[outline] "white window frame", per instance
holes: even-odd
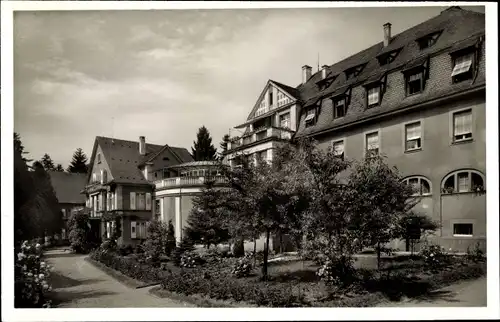
[[[378,130],[373,130],[365,132],[364,133],[363,145],[364,151],[363,155],[366,157],[364,158],[368,157],[368,144],[367,146],[368,140],[368,136],[376,133],[378,138],[378,151],[377,155],[378,157],[381,153],[381,133],[380,129],[376,129]]]
[[[422,150],[423,142],[423,123],[421,120],[418,120],[409,122],[403,124],[403,130],[404,140],[403,138],[404,146],[404,151],[407,152],[411,152],[418,151]],[[416,125],[414,124],[419,124],[420,130],[420,134],[419,138],[410,140],[408,140],[408,131],[407,131],[409,126]],[[417,148],[409,149],[408,146],[408,142],[411,141],[417,141],[417,143],[419,139],[420,140],[420,144]]]
[[[366,89],[367,101],[367,107],[370,108],[377,106],[380,104],[380,96],[381,92],[380,85],[376,85],[374,86],[369,87]],[[371,94],[373,94],[376,93],[377,100],[374,102],[370,103],[370,98]]]
[[[403,182],[407,183],[405,184],[410,184],[408,181],[418,179],[417,184],[419,188],[420,192],[418,193],[414,193],[413,196],[431,196],[433,192],[432,182],[427,177],[418,175],[414,175],[416,176],[410,176],[403,179]],[[422,180],[426,181],[428,183],[429,187],[429,192],[427,193],[422,193]]]
[[[460,109],[460,110],[453,111],[450,113],[451,117],[450,127],[451,129],[451,135],[452,141],[453,143],[468,142],[473,140],[474,136],[474,130],[475,121],[474,123],[475,117],[474,119],[473,109],[469,107],[469,108]],[[465,132],[460,134],[456,134],[455,129],[455,121],[456,115],[460,114],[464,114],[466,113],[469,112],[471,120],[470,127],[470,132]],[[455,138],[459,135],[463,136],[460,138]],[[467,136],[466,138],[467,134],[471,134],[468,137]]]
[[[441,185],[441,192],[443,195],[456,194],[470,193],[474,193],[472,183],[472,173],[480,176],[483,182],[483,186],[484,192],[486,189],[486,179],[484,175],[480,172],[476,170],[470,169],[460,169],[455,171],[454,171],[443,178]],[[459,191],[459,182],[458,175],[462,173],[468,173],[468,184],[469,188],[468,191]],[[454,186],[453,187],[453,192],[444,192],[445,183],[446,183],[450,177],[453,177]]]
[[[291,127],[291,114],[288,110],[288,112],[278,115],[279,120],[281,129],[282,128],[286,128],[290,129]],[[285,125],[284,127],[283,123],[285,123],[282,121],[286,120]],[[286,116],[287,116],[287,118],[283,118]]]
[[[345,157],[345,138],[340,138],[342,139],[337,139],[332,142],[332,148],[333,154],[337,157],[342,157],[343,160]],[[338,144],[341,143],[342,145],[342,153],[340,154],[338,154],[335,148],[336,145]]]
[[[406,94],[407,96],[411,96],[419,94],[423,92],[424,90],[424,78],[425,74],[423,70],[415,70],[415,72],[407,72],[409,73],[405,76],[406,88]],[[412,93],[410,93],[410,82],[414,82],[417,80],[411,80],[412,76],[417,76],[415,75],[419,75],[420,89],[420,91]]]
[[[470,222],[453,222],[452,225],[452,233],[453,237],[463,237],[470,238],[474,237],[474,223]],[[455,225],[471,225],[472,227],[472,233],[470,234],[455,234]]]

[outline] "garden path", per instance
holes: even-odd
[[[83,259],[85,255],[74,254],[64,249],[54,249],[46,252],[46,256],[48,263],[54,267],[51,278],[54,296],[53,303],[53,307],[68,308],[112,308],[127,307],[134,308],[157,307],[194,307],[194,305],[170,299],[159,298],[149,294],[149,289],[155,286],[138,289],[131,288],[124,285]]]

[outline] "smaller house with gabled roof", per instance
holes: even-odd
[[[86,201],[85,196],[81,194],[81,190],[86,186],[86,174],[80,173],[73,173],[54,171],[48,171],[49,177],[61,210],[63,221],[63,227],[61,233],[61,239],[64,240],[68,239],[68,231],[67,222],[71,213],[84,208]]]
[[[111,238],[116,233],[118,244],[137,244],[146,238],[146,228],[149,221],[153,219],[154,208],[152,204],[154,189],[154,181],[164,177],[164,169],[193,160],[187,149],[165,145],[147,144],[144,136],[140,137],[138,142],[122,140],[98,136],[95,140],[90,163],[90,167],[84,192],[87,198],[86,206],[90,208],[91,226],[94,231],[98,230],[101,238]]]

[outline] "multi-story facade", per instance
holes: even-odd
[[[67,222],[72,212],[80,210],[85,207],[85,196],[80,193],[85,186],[86,182],[86,175],[79,173],[71,173],[55,171],[48,171],[51,183],[58,201],[62,215],[63,225],[60,236],[62,240],[68,240],[68,231]]]
[[[299,97],[297,89],[285,85],[269,79],[246,121],[246,122],[235,127],[236,131],[241,133],[240,135],[231,137],[225,155],[225,159],[231,166],[235,166],[241,163],[241,158],[251,158],[255,160],[264,160],[271,161],[273,157],[273,149],[283,142],[290,141],[297,128],[298,120],[298,116],[300,112]]]
[[[137,244],[146,238],[146,231],[147,223],[154,218],[154,208],[152,204],[154,196],[154,181],[162,177],[165,168],[193,160],[187,149],[162,145],[146,144],[145,137],[141,136],[139,142],[128,141],[102,137],[96,137],[90,162],[90,167],[84,192],[87,198],[86,205],[90,210],[92,231],[99,231],[100,236],[104,238],[110,238],[117,229],[120,233],[118,244]]]
[[[304,137],[312,137],[319,142],[320,147],[332,146],[340,157],[358,161],[370,153],[385,155],[389,164],[396,166],[405,177],[405,182],[419,187],[419,203],[414,210],[427,215],[438,222],[441,226],[435,235],[435,241],[447,248],[462,251],[479,242],[484,249],[486,241],[486,142],[485,122],[486,116],[485,91],[485,15],[451,6],[439,15],[397,35],[391,37],[391,23],[386,23],[381,30],[382,41],[333,65],[325,66],[313,75],[310,66],[303,66],[303,82],[295,90],[296,124],[293,140]],[[398,248],[406,248],[401,243]]]

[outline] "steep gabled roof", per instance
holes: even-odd
[[[54,190],[59,203],[80,204],[85,204],[85,195],[80,193],[86,184],[86,174],[82,173],[72,173],[53,171],[48,172],[51,182],[52,186]]]
[[[148,182],[144,177],[139,167],[147,162],[155,162],[155,159],[163,150],[168,149],[175,155],[178,160],[174,160],[175,163],[180,163],[192,161],[192,158],[189,153],[185,148],[173,147],[166,145],[161,145],[146,143],[146,155],[139,155],[139,142],[123,140],[98,136],[95,141],[90,164],[93,165],[97,149],[99,145],[109,167],[114,182],[118,183],[141,184],[147,184]],[[90,172],[86,180],[90,180]]]
[[[266,91],[270,84],[272,84],[280,89],[284,92],[289,95],[294,99],[296,100],[300,99],[300,94],[298,90],[297,89],[269,79],[262,91],[253,108],[249,114],[247,118],[247,122],[248,121],[253,118],[253,116],[264,96],[265,91]]]
[[[329,97],[341,89],[364,84],[371,80],[381,78],[388,72],[404,68],[413,62],[428,56],[456,46],[464,46],[464,44],[474,44],[480,36],[484,35],[485,27],[485,19],[484,14],[462,9],[458,7],[451,7],[443,11],[439,15],[421,23],[392,37],[388,46],[384,48],[383,41],[371,46],[328,67],[327,76],[336,76],[333,82],[326,88],[321,90],[316,83],[321,79],[321,72],[316,73],[304,84],[297,86],[305,106],[311,106],[323,98]],[[403,106],[402,104],[395,104],[377,109],[370,109],[356,115],[347,115],[342,119],[336,120],[333,125],[333,119],[325,113],[320,113],[316,124],[305,129],[300,122],[296,137],[306,135],[335,126],[339,126],[356,120],[365,118],[365,116],[397,109]],[[441,34],[433,46],[421,50],[416,40],[420,38],[439,31]],[[381,54],[390,52],[397,49],[401,49],[393,61],[388,64],[380,66],[377,56]],[[352,67],[362,64],[366,64],[358,76],[346,80],[345,71]],[[465,90],[464,85],[456,85],[456,89]],[[422,94],[419,99],[424,100],[429,98]]]
[[[316,73],[304,84],[297,86],[301,98],[306,106],[313,104],[320,98],[334,92],[341,87],[356,84],[376,75],[381,75],[389,70],[402,66],[415,59],[439,51],[473,35],[474,32],[484,32],[485,25],[484,14],[461,9],[460,7],[450,7],[437,16],[421,23],[392,37],[390,44],[385,48],[381,42],[344,59],[328,67],[328,75],[339,75],[330,86],[321,91],[316,84],[321,78],[321,72]],[[443,31],[435,45],[424,50],[420,50],[416,41],[417,39],[437,31]],[[376,57],[382,53],[386,53],[401,48],[401,50],[392,63],[380,67]],[[348,69],[361,64],[367,64],[357,77],[347,80],[344,72]]]

